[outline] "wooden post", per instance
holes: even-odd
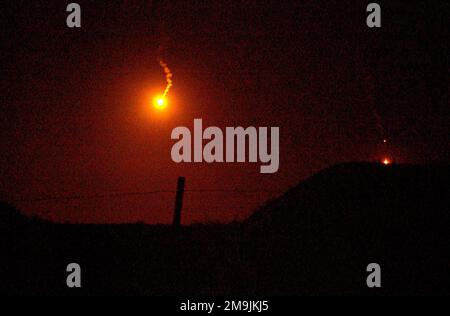
[[[181,226],[181,215],[182,207],[183,197],[185,182],[185,177],[179,177],[177,183],[177,188],[175,204],[173,220],[173,227],[177,228]]]

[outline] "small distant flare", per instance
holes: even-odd
[[[386,157],[386,158],[383,159],[382,162],[384,165],[390,165],[392,163],[390,159]]]

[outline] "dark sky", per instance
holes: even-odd
[[[388,154],[398,163],[449,163],[447,5],[418,2],[379,1],[382,7],[382,29],[369,29],[366,25],[365,1],[152,1],[78,1],[82,9],[82,29],[70,29],[65,25],[67,1],[12,1],[1,9],[1,65],[0,152],[1,196],[30,214],[37,214],[56,221],[89,222],[170,222],[172,215],[174,192],[110,198],[12,202],[17,200],[163,190],[174,191],[178,175],[186,175],[186,189],[272,191],[283,191],[320,169],[339,162],[377,160]],[[175,164],[170,157],[172,129],[178,126],[192,127],[194,118],[202,118],[205,126],[280,126],[280,170],[274,174],[259,174],[259,164]],[[245,218],[258,205],[277,194],[273,192],[185,192],[185,222],[226,221]],[[173,73],[174,86],[169,94],[170,108],[162,116],[149,109],[148,97],[165,88],[164,74],[157,61],[157,57],[164,58]]]

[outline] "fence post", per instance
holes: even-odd
[[[185,182],[185,177],[178,177],[177,186],[176,196],[174,212],[173,221],[173,227],[177,228],[181,226],[181,217],[183,198]]]

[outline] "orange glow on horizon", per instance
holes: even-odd
[[[391,164],[391,160],[388,158],[384,158],[382,162],[384,165],[388,165]]]

